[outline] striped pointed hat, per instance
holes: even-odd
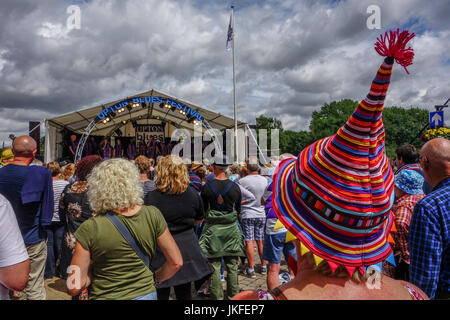
[[[288,159],[281,162],[273,178],[273,208],[278,219],[288,230],[288,234],[300,240],[302,254],[311,251],[317,264],[325,259],[333,271],[340,265],[345,266],[351,275],[356,268],[363,274],[366,266],[378,264],[387,259],[391,262],[392,252],[388,242],[388,237],[392,222],[390,210],[394,200],[394,176],[389,162],[384,150],[385,134],[382,118],[384,102],[390,81],[394,60],[405,68],[411,64],[414,54],[411,48],[405,48],[407,42],[415,36],[407,31],[397,31],[379,37],[375,47],[376,51],[385,58],[372,83],[369,94],[359,104],[348,121],[334,135],[317,141],[304,149],[296,159]]]

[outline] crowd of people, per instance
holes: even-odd
[[[15,205],[12,212],[18,212],[17,217],[31,268],[29,275],[30,280],[25,288],[10,287],[10,297],[14,299],[45,299],[44,280],[57,277],[71,281],[71,268],[78,266],[81,271],[81,287],[67,290],[76,299],[120,299],[149,298],[168,299],[172,286],[177,299],[191,300],[191,282],[199,293],[212,299],[223,299],[222,282],[226,278],[228,286],[226,298],[230,299],[240,291],[238,281],[238,265],[250,278],[255,276],[253,247],[256,243],[261,257],[265,230],[265,210],[261,198],[271,180],[268,167],[263,167],[263,177],[256,161],[242,165],[216,164],[190,163],[176,156],[159,156],[156,161],[143,155],[131,160],[121,158],[105,159],[98,155],[88,155],[75,164],[63,162],[35,163],[35,141],[26,135],[15,139],[12,149],[8,149],[13,155],[1,170],[0,192]],[[137,259],[133,248],[108,219],[110,214],[117,217],[130,233],[151,262]],[[39,192],[39,199],[30,207],[23,202],[19,190],[38,182],[32,192]],[[262,259],[261,273],[266,273],[266,260]],[[268,257],[273,257],[275,248],[266,249]],[[149,282],[158,284],[155,292],[153,287],[142,285]],[[244,270],[243,266],[247,259],[248,267]]]
[[[240,291],[238,277],[239,271],[250,278],[255,278],[255,252],[260,258],[259,273],[266,275],[268,290],[276,290],[280,285],[280,262],[290,260],[298,262],[289,265],[289,274],[284,282],[294,281],[300,270],[311,270],[314,258],[302,258],[302,246],[294,241],[285,242],[288,231],[284,226],[276,228],[278,218],[272,206],[273,173],[279,165],[279,160],[260,167],[255,157],[242,165],[225,163],[206,165],[194,162],[189,164],[177,156],[159,157],[156,163],[145,156],[139,156],[133,161],[119,158],[106,160],[97,155],[86,156],[75,164],[51,162],[44,166],[33,164],[35,143],[31,137],[23,136],[14,140],[12,154],[0,170],[0,185],[2,216],[2,239],[1,262],[11,264],[0,269],[3,290],[2,297],[13,299],[45,299],[44,279],[56,277],[68,280],[68,292],[76,299],[151,299],[168,300],[173,287],[176,299],[192,300],[192,283],[197,293],[218,300],[240,297],[250,298]],[[394,187],[396,200],[392,208],[393,222],[390,232],[395,261],[383,262],[382,272],[384,276],[413,283],[423,290],[417,289],[423,297],[447,298],[445,264],[448,259],[447,239],[438,236],[448,235],[448,221],[444,215],[449,203],[446,199],[450,171],[449,140],[436,139],[424,146],[420,155],[413,145],[403,145],[396,150]],[[109,220],[112,216],[127,230],[141,251],[137,253],[121,229]],[[80,287],[73,289],[70,285],[74,265],[81,269]],[[280,157],[281,161],[297,160],[293,155],[285,154]],[[224,292],[221,283],[225,280],[228,289]],[[341,269],[337,274],[344,275],[346,271]]]
[[[46,298],[44,278],[56,276],[67,279],[67,291],[75,299],[101,299],[168,300],[172,287],[178,300],[192,300],[192,288],[214,300],[380,299],[396,300],[450,299],[450,140],[438,137],[426,143],[419,152],[411,144],[399,147],[392,162],[387,158],[382,113],[394,62],[406,68],[410,63],[412,49],[404,47],[413,36],[398,32],[390,34],[391,41],[377,43],[377,51],[385,57],[372,83],[369,94],[360,103],[349,119],[334,135],[320,139],[300,151],[299,155],[284,154],[267,166],[259,166],[257,158],[249,158],[245,164],[228,163],[226,158],[218,163],[192,163],[173,154],[151,158],[142,153],[135,159],[126,159],[118,144],[105,155],[86,155],[72,167],[67,164],[63,170],[56,161],[44,165],[35,162],[36,143],[29,135],[15,138],[11,151],[3,156],[0,171],[0,300],[8,298],[38,300]],[[253,279],[257,271],[267,276],[267,290],[240,291],[239,271]],[[279,275],[283,254],[290,273],[281,282]],[[258,269],[254,262],[258,253],[261,263]],[[225,291],[221,280],[227,281]]]

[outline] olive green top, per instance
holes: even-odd
[[[90,252],[92,265],[92,282],[89,288],[89,299],[96,300],[129,300],[155,291],[152,273],[116,228],[105,215],[101,214],[86,220],[75,232],[75,236],[82,246]],[[167,229],[167,223],[159,210],[153,206],[142,206],[142,209],[132,216],[117,215],[120,220],[128,229],[136,241],[151,258],[154,256],[157,244],[157,238]]]

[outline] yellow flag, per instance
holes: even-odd
[[[313,255],[313,256],[316,266],[318,266],[324,259],[321,258],[315,255]]]
[[[291,241],[297,239],[291,232],[287,231],[286,237],[285,241],[286,243]]]
[[[301,246],[301,254],[302,256],[311,251],[307,248],[307,247],[302,244],[300,244]]]
[[[284,226],[279,219],[276,223],[273,230],[277,230],[283,228],[284,228]]]

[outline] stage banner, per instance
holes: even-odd
[[[164,132],[164,124],[148,124],[142,125],[138,124],[135,129],[136,135],[136,141],[137,147],[142,140],[146,143],[152,138],[161,141],[159,142],[164,142],[165,135]]]

